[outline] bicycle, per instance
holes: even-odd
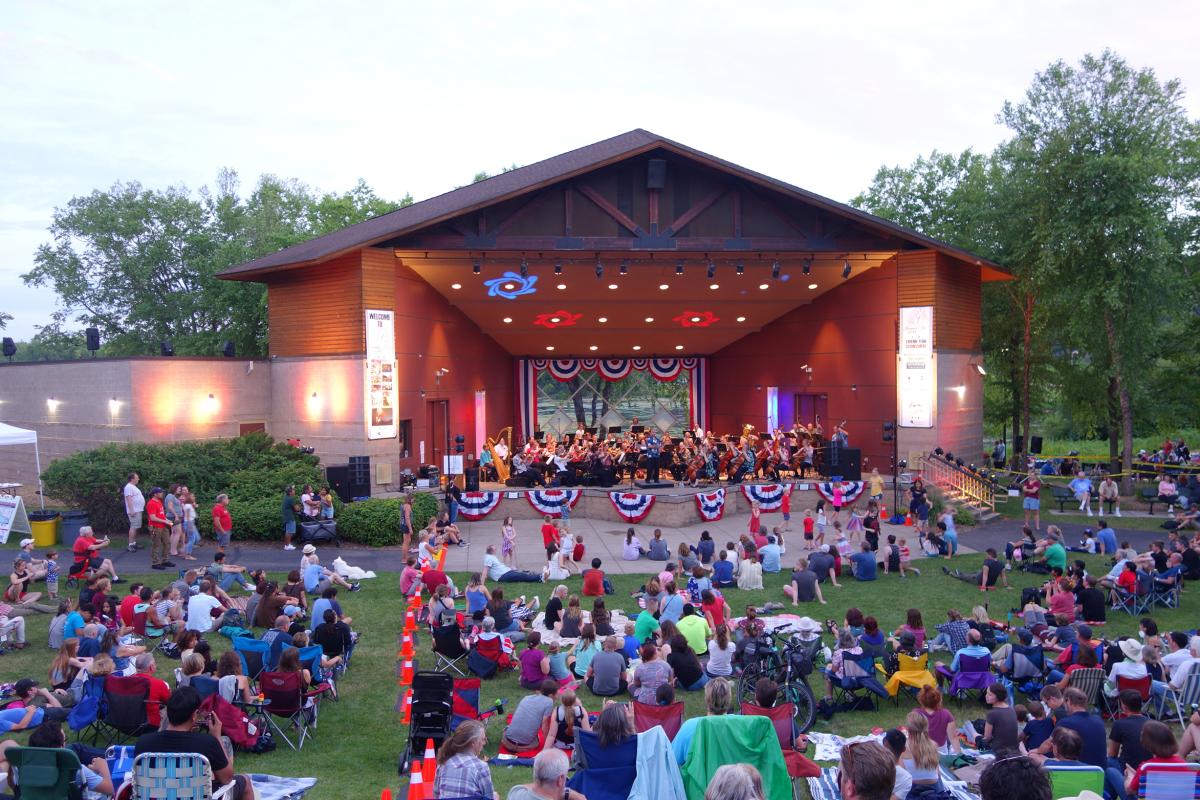
[[[790,626],[784,626],[761,636],[747,645],[744,655],[750,658],[741,675],[738,691],[739,703],[754,702],[756,684],[762,677],[770,678],[778,684],[782,702],[794,704],[793,719],[799,732],[804,733],[815,723],[817,700],[807,680],[814,668],[814,662],[821,646],[820,638],[806,641],[792,638]],[[775,641],[782,645],[782,654]]]

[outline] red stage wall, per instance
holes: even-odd
[[[748,422],[762,432],[766,426],[767,386],[779,387],[779,424],[788,429],[794,418],[794,394],[827,394],[827,416],[822,421],[827,433],[839,419],[845,418],[851,446],[863,449],[864,473],[875,467],[885,474],[890,468],[891,444],[882,442],[882,423],[895,419],[896,377],[897,276],[894,262],[890,261],[823,294],[815,303],[798,308],[710,357],[710,389],[711,427],[717,434],[738,431]],[[809,375],[800,368],[806,364],[813,370]]]

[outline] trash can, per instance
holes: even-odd
[[[35,511],[28,514],[35,546],[39,548],[52,547],[58,543],[58,532],[60,517],[60,513],[56,511]]]
[[[80,529],[88,524],[89,520],[87,512],[81,509],[72,509],[63,513],[61,527],[61,545],[65,548],[72,548],[79,534]]]

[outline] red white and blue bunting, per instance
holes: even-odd
[[[554,518],[561,518],[563,507],[574,508],[583,494],[581,489],[548,489],[546,490],[534,490],[526,493],[526,498],[531,506],[541,514],[550,516]]]
[[[725,502],[726,488],[719,488],[712,492],[695,494],[695,499],[698,511],[702,520],[708,522],[714,522],[722,519],[725,508]]]
[[[651,494],[640,494],[616,492],[609,492],[609,496],[613,506],[621,518],[628,523],[639,523],[648,515],[657,497]]]
[[[689,429],[708,428],[707,389],[707,359],[702,357],[667,358],[600,359],[592,358],[564,359],[545,359],[527,358],[517,360],[518,402],[523,438],[536,429],[537,411],[537,376],[539,371],[548,371],[554,379],[563,382],[571,381],[583,371],[594,371],[607,381],[618,381],[627,377],[634,371],[648,371],[657,381],[668,382],[676,380],[683,371],[689,372]]]
[[[459,502],[458,515],[469,521],[475,521],[483,519],[498,507],[503,493],[491,491],[485,492],[465,492]]]
[[[780,510],[785,496],[790,495],[792,489],[791,485],[775,484],[754,485],[750,484],[742,484],[742,491],[745,498],[751,502],[757,502],[761,512],[772,512]]]
[[[857,481],[844,481],[840,483],[843,505],[847,505],[856,501],[862,494],[866,486],[865,482]],[[835,484],[826,482],[816,484],[816,489],[821,496],[828,501],[833,502]]]

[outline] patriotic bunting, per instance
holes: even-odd
[[[640,494],[616,492],[609,492],[610,499],[619,516],[627,523],[639,523],[648,515],[656,499],[656,495],[648,494]]]
[[[771,512],[780,510],[784,496],[790,494],[792,485],[774,484],[756,485],[742,484],[742,493],[748,501],[759,503],[760,511]]]
[[[463,493],[459,506],[458,515],[469,521],[477,521],[484,518],[497,508],[502,497],[500,492],[487,491],[489,492],[469,492]]]
[[[547,490],[533,490],[525,494],[526,498],[531,506],[541,514],[550,516],[554,518],[561,518],[563,507],[574,508],[582,495],[582,489],[549,489]]]
[[[726,489],[720,488],[712,492],[695,494],[695,499],[698,511],[703,521],[712,522],[720,520],[723,516],[725,505],[725,499]]]
[[[866,486],[865,482],[857,481],[843,481],[840,485],[842,496],[842,503],[845,505],[855,502],[862,494]],[[816,484],[816,488],[819,494],[828,501],[832,502],[834,497],[834,488],[835,484],[826,482]]]

